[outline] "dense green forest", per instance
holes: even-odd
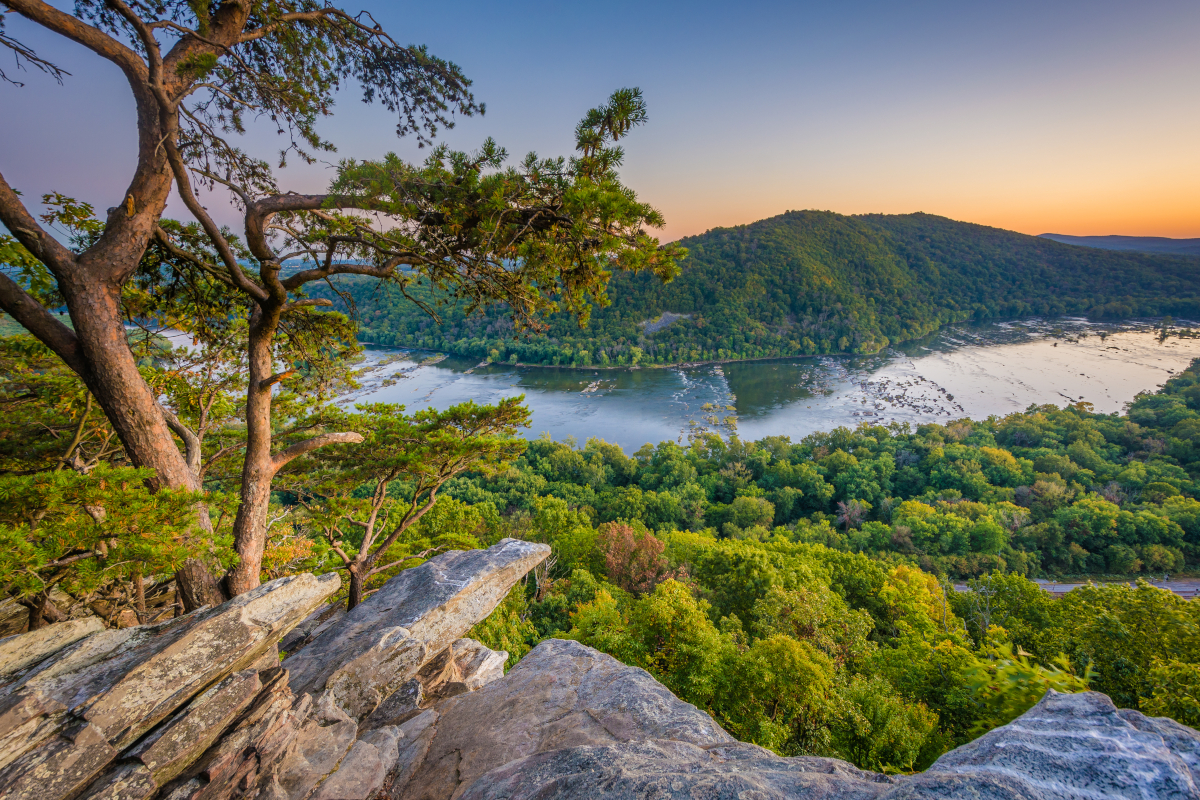
[[[1156,393],[1140,395],[1125,415],[1094,414],[1087,405],[1037,407],[1000,419],[907,426],[843,428],[793,441],[778,436],[751,443],[705,435],[685,447],[669,441],[628,455],[612,444],[535,441],[506,466],[449,480],[434,512],[389,558],[438,546],[484,546],[506,535],[548,542],[554,555],[470,635],[510,652],[510,664],[545,637],[571,637],[649,671],[681,697],[705,709],[734,735],[784,754],[831,754],[872,769],[922,769],[941,753],[1015,717],[1051,689],[1104,691],[1119,705],[1200,726],[1200,600],[1188,601],[1144,583],[1096,585],[1054,600],[1028,578],[1087,574],[1111,579],[1194,571],[1200,564],[1200,365],[1199,360]]]
[[[517,590],[474,635],[519,657],[543,637],[571,637],[647,669],[680,696],[707,710],[735,735],[785,754],[833,754],[866,768],[904,770],[926,767],[938,754],[1022,713],[1049,687],[1075,692],[1086,686],[1109,694],[1117,704],[1200,726],[1200,600],[1186,600],[1146,584],[1095,584],[1055,600],[1025,577],[1086,572],[1131,577],[1200,566],[1200,450],[1200,367],[1199,360],[1156,394],[1142,394],[1125,415],[1094,415],[1086,405],[1037,407],[1000,419],[905,427],[840,429],[792,443],[781,437],[748,443],[708,436],[685,448],[669,442],[626,456],[617,448],[594,439],[581,448],[545,439],[534,442],[507,471],[454,480],[443,509],[476,514],[481,542],[512,534],[551,543],[556,562]],[[951,580],[969,577],[967,591],[956,591]]]
[[[1200,318],[1200,258],[1097,250],[925,214],[844,216],[826,212],[791,212],[742,227],[716,229],[679,242],[690,251],[681,275],[666,286],[650,275],[614,273],[608,293],[621,301],[594,311],[585,330],[565,316],[551,317],[546,335],[514,339],[515,330],[501,306],[470,318],[452,304],[442,307],[440,326],[393,286],[344,276],[338,287],[353,299],[359,317],[361,341],[392,346],[417,347],[516,363],[610,366],[837,353],[870,353],[891,344],[914,339],[955,321],[1075,314],[1101,319],[1164,315]],[[408,290],[431,305],[438,299],[418,285]],[[328,287],[320,287],[321,296],[336,297]]]
[[[531,509],[537,497],[555,496],[600,523],[634,519],[653,531],[702,530],[722,539],[819,543],[841,551],[863,552],[954,578],[974,577],[997,570],[1036,577],[1157,574],[1200,568],[1200,373],[1196,363],[1157,394],[1142,394],[1124,416],[1095,414],[1084,404],[1062,408],[1043,406],[1001,419],[920,425],[914,433],[906,425],[870,426],[812,434],[796,444],[777,436],[752,443],[706,435],[685,446],[668,441],[625,456],[619,448],[593,439],[580,449],[544,438],[533,442],[510,470],[487,478],[457,478],[442,491],[469,504],[486,502],[498,509]]]
[[[750,443],[706,434],[684,446],[668,441],[628,455],[613,444],[521,440],[514,434],[525,413],[514,398],[496,407],[463,406],[406,416],[396,407],[378,403],[324,422],[362,432],[363,444],[330,445],[276,476],[261,578],[355,568],[363,578],[343,591],[362,594],[441,550],[484,547],[508,536],[548,542],[553,554],[469,634],[517,660],[545,637],[571,637],[649,671],[679,696],[706,710],[734,735],[784,754],[834,755],[866,768],[904,771],[924,768],[941,753],[1017,716],[1050,689],[1105,691],[1120,705],[1200,727],[1200,603],[1144,584],[1087,587],[1055,600],[1028,578],[1082,574],[1125,578],[1195,571],[1200,564],[1200,364],[1199,360],[1156,393],[1140,395],[1125,415],[1094,414],[1087,405],[1034,407],[1002,419],[835,429],[792,442],[781,436]],[[77,378],[26,336],[0,339],[0,583],[11,598],[46,610],[50,594],[119,626],[152,621],[169,606],[172,569],[192,548],[180,533],[194,494],[148,490]],[[229,526],[236,497],[240,422],[216,393],[212,433],[204,440],[206,501],[213,521],[210,557],[233,563]],[[381,517],[393,534],[373,529]],[[446,464],[471,464],[455,474]]]

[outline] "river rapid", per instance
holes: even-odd
[[[428,407],[444,408],[468,400],[483,404],[523,393],[533,416],[527,437],[573,438],[580,444],[593,436],[618,444],[629,454],[648,443],[672,440],[686,444],[690,437],[706,430],[753,440],[779,434],[797,440],[813,432],[864,423],[922,423],[1006,415],[1036,404],[1092,403],[1097,412],[1118,413],[1140,392],[1153,391],[1200,355],[1200,339],[1169,337],[1162,341],[1155,323],[1098,324],[1074,318],[951,326],[926,338],[870,356],[825,356],[679,367],[611,370],[479,365],[475,360],[451,356],[431,365],[428,351],[366,349],[361,389],[343,397],[339,403],[392,402],[404,404],[409,412]]]

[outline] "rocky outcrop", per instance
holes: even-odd
[[[46,800],[71,796],[83,790],[125,751],[131,759],[149,762],[127,769],[135,780],[165,778],[203,751],[221,729],[213,731],[209,723],[227,721],[245,699],[255,677],[234,675],[272,652],[277,640],[339,586],[338,577],[302,575],[273,581],[220,606],[154,626],[97,632],[66,646],[13,676],[0,691],[0,796]],[[144,748],[138,741],[166,720]],[[42,630],[23,635],[36,639]]]
[[[894,777],[865,772],[839,760],[813,757],[783,758],[753,745],[694,736],[691,741],[657,735],[626,741],[546,747],[543,731],[559,723],[550,707],[542,721],[517,716],[529,753],[477,777],[471,767],[503,760],[514,752],[513,742],[522,740],[521,731],[510,731],[489,749],[482,738],[445,725],[456,701],[478,713],[488,697],[504,698],[508,679],[470,697],[447,702],[436,711],[443,716],[419,767],[397,797],[468,800],[550,800],[572,798],[595,800],[631,800],[644,797],[779,800],[798,798],[850,800],[947,800],[967,797],[994,800],[1097,800],[1101,798],[1137,798],[1141,800],[1200,800],[1200,733],[1168,719],[1148,718],[1135,711],[1116,709],[1107,696],[1095,693],[1063,694],[1051,691],[1035,707],[1017,720],[941,757],[928,771],[914,776]],[[693,710],[678,701],[665,709],[688,729]],[[452,752],[464,777],[455,784],[446,777]],[[595,728],[581,738],[602,739]],[[660,730],[666,718],[656,714]],[[536,658],[537,649],[521,664]]]
[[[377,791],[396,768],[407,722],[437,700],[475,690],[501,677],[507,656],[461,636],[488,614],[527,570],[547,556],[549,547],[507,539],[489,550],[446,553],[393,579],[349,615],[324,602],[341,586],[337,576],[298,575],[265,584],[220,606],[156,625],[104,630],[97,619],[69,621],[0,641],[0,797],[24,799],[218,800],[222,798],[360,798]],[[279,664],[279,643],[295,628],[301,628],[285,644],[302,655]],[[391,698],[396,686],[411,690]]]
[[[386,699],[417,674],[420,669],[491,612],[517,581],[550,554],[550,546],[506,538],[487,550],[447,552],[415,568],[406,569],[286,661],[294,694],[328,692],[343,710],[358,721],[366,718]]]
[[[552,640],[540,644],[505,677],[506,656],[462,635],[489,613],[523,573],[547,555],[544,546],[506,540],[487,551],[446,553],[393,579],[358,609],[344,615],[324,603],[339,585],[337,577],[302,575],[271,582],[228,603],[159,625],[96,631],[94,623],[65,623],[0,642],[0,797],[21,800],[513,800],[664,798],[863,800],[932,800],[967,797],[1007,800],[1123,798],[1200,800],[1200,733],[1176,723],[1115,708],[1103,694],[1049,694],[1028,714],[943,757],[920,776],[886,776],[863,771],[835,758],[782,758],[762,748],[735,741],[704,712],[680,700],[650,676],[574,641]],[[279,662],[280,641],[296,655]]]
[[[1020,718],[942,756],[928,771],[909,780],[902,791],[887,798],[954,798],[968,790],[999,798],[1063,798],[1067,800],[1090,800],[1094,798],[1171,798],[1200,800],[1200,733],[1166,718],[1149,718],[1134,710],[1118,710],[1106,695],[1096,693],[1062,694],[1051,690],[1039,703]]]
[[[731,743],[735,741],[704,712],[680,700],[643,670],[625,666],[614,659],[571,640],[547,640],[526,656],[504,679],[488,684],[478,691],[446,699],[432,710],[422,737],[401,744],[402,756],[413,763],[407,779],[392,782],[390,797],[417,800],[451,798],[488,772],[516,759],[557,749],[664,738],[694,744]]]
[[[91,617],[48,626],[24,635],[16,635],[0,640],[0,679],[5,679],[34,665],[67,646],[100,631],[105,627],[99,618]]]
[[[840,760],[810,757],[782,758],[758,746],[739,742],[702,745],[665,739],[653,739],[605,746],[583,746],[545,752],[509,763],[476,780],[466,791],[455,796],[461,800],[513,800],[536,797],[540,800],[575,798],[604,798],[608,800],[643,798],[704,798],[708,800],[795,800],[878,800],[897,782],[893,778],[859,770]]]

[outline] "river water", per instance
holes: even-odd
[[[630,454],[644,444],[670,440],[686,443],[690,437],[704,430],[751,439],[783,434],[797,440],[812,432],[869,422],[942,422],[963,417],[979,419],[1021,411],[1032,404],[1090,402],[1098,412],[1120,412],[1139,392],[1152,391],[1200,355],[1200,339],[1170,337],[1162,341],[1151,323],[1096,324],[1078,319],[1037,320],[952,326],[928,337],[872,356],[796,358],[683,367],[606,370],[478,365],[474,360],[451,356],[435,364],[424,364],[429,352],[367,349],[362,388],[340,402],[394,402],[404,404],[410,412],[431,406],[441,409],[470,399],[483,404],[524,393],[533,418],[526,436],[574,437],[579,444],[594,436],[620,445]]]

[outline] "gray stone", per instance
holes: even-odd
[[[298,653],[286,660],[294,694],[329,692],[343,709],[358,721],[367,717],[379,704],[476,623],[487,617],[514,584],[551,552],[549,546],[506,538],[487,550],[446,552],[415,568],[400,573]]]
[[[360,733],[386,726],[399,725],[421,713],[425,697],[423,687],[420,681],[414,678],[405,683],[376,708],[359,726]]]
[[[888,799],[952,797],[955,785],[989,786],[990,795],[999,798],[1056,798],[1087,800],[1094,798],[1163,798],[1200,800],[1200,733],[1166,718],[1153,719],[1131,710],[1118,711],[1107,696],[1097,693],[1062,694],[1051,689],[1036,706],[1014,721],[944,755],[925,773],[912,778],[902,790]]]
[[[574,798],[585,800],[630,800],[647,797],[775,800],[786,798],[854,800],[1098,800],[1110,798],[1137,798],[1141,800],[1200,800],[1200,733],[1170,720],[1146,717],[1135,711],[1117,710],[1106,696],[1094,693],[1068,695],[1050,691],[1039,704],[1017,720],[941,757],[927,772],[909,777],[890,777],[862,771],[842,761],[824,758],[784,758],[745,743],[693,743],[659,740],[545,749],[499,766],[468,785],[465,778],[455,789],[430,765],[447,764],[449,749],[437,739],[448,731],[445,718],[436,722],[437,734],[421,768],[398,797],[468,800],[548,800]],[[422,793],[421,782],[434,778],[432,792]]]
[[[735,741],[704,712],[682,701],[641,669],[630,667],[575,641],[549,640],[540,644],[503,678],[474,691],[445,700],[436,707],[437,718],[422,735],[432,732],[427,749],[405,780],[394,779],[390,796],[407,800],[438,800],[452,797],[482,775],[509,762],[549,750],[586,745],[602,745],[650,739],[671,739],[699,745],[729,744]]]
[[[84,720],[118,750],[128,746],[212,682],[257,660],[283,634],[341,585],[337,575],[323,576],[302,575],[274,580],[219,606],[161,624],[121,630],[106,630],[79,641],[0,691],[0,765],[34,743],[14,733],[34,716],[60,718],[65,726],[75,719]]]
[[[443,651],[435,656],[418,671],[416,680],[420,683],[423,697],[419,705],[426,707],[453,696],[477,689],[503,676],[503,667],[509,655],[504,651],[492,651],[480,642],[467,638],[463,638],[455,641]],[[385,706],[393,705],[394,694],[379,706],[369,719],[375,718],[380,710]],[[393,714],[392,720],[403,721]],[[397,693],[404,691],[403,686]]]
[[[85,723],[61,731],[20,756],[0,772],[0,797],[15,800],[47,800],[70,797],[88,785],[118,755],[118,751],[103,736],[97,727]]]
[[[153,797],[158,791],[160,787],[149,770],[143,764],[123,764],[114,769],[110,770],[91,784],[83,794],[83,800],[142,800]]]
[[[782,758],[758,746],[738,742],[703,745],[660,739],[602,746],[582,746],[544,752],[514,761],[488,773],[456,797],[461,800],[565,800],[569,798],[592,798],[608,800],[633,800],[637,798],[692,800],[875,800],[885,795],[894,779],[864,771],[832,758]]]
[[[345,603],[340,601],[321,606],[292,629],[279,643],[279,650],[290,655],[294,655],[316,637],[335,625],[346,612]]]
[[[421,684],[425,695],[429,697],[437,697],[446,683],[458,681],[459,677],[451,646],[433,656],[417,673],[416,678]]]
[[[314,712],[297,734],[288,754],[274,771],[271,791],[291,800],[305,798],[329,775],[335,771],[355,742],[358,725],[326,694],[314,707]]]
[[[181,773],[206,750],[245,709],[255,700],[262,688],[258,672],[253,670],[243,670],[227,677],[197,697],[173,719],[139,743],[125,756],[138,760],[148,768],[157,784],[162,786]]]
[[[0,796],[19,796],[36,791],[40,800],[52,800],[77,794],[93,781],[114,758],[212,683],[260,659],[290,627],[338,588],[340,581],[334,574],[323,578],[301,575],[270,582],[219,606],[158,625],[96,633],[63,649],[55,658],[46,659],[0,690]],[[194,748],[186,753],[174,752],[177,758],[186,760],[203,748]],[[163,769],[176,770],[181,764],[168,758]]]
[[[355,742],[334,773],[328,776],[312,796],[312,800],[365,800],[373,796],[383,785],[390,771],[396,763],[398,755],[398,741],[404,736],[398,727],[384,727],[370,732]]]
[[[104,623],[97,617],[87,617],[50,625],[38,630],[13,636],[0,640],[0,677],[6,678],[34,665],[69,645],[77,641],[104,629]]]
[[[427,755],[436,730],[435,725],[439,717],[435,710],[428,709],[399,727],[404,737],[398,743],[398,754],[389,776],[390,786],[386,796],[390,799],[400,797],[408,786],[415,772],[423,763]]]
[[[215,679],[253,663],[314,607],[339,588],[340,580],[334,573],[319,577],[303,574],[270,582],[235,598],[209,612],[190,627],[187,634],[142,660],[102,695],[89,702],[83,715],[88,721],[104,730],[117,747],[127,746]]]
[[[459,677],[469,691],[474,691],[504,676],[504,667],[509,655],[506,651],[494,651],[474,639],[463,638],[455,641],[451,648]]]
[[[291,754],[302,729],[312,721],[312,705],[310,696],[295,698],[288,688],[286,670],[276,667],[268,673],[259,674],[263,689],[250,708],[225,735],[173,783],[164,788],[162,797],[171,800],[223,800],[227,798],[255,797],[249,790],[274,774],[280,763]]]

